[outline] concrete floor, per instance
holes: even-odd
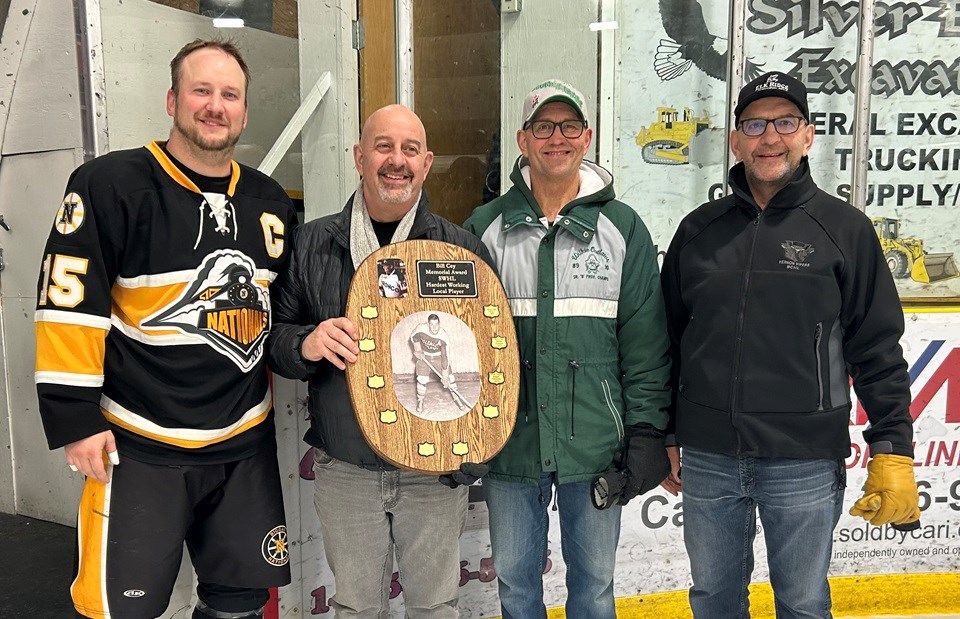
[[[68,588],[72,579],[76,540],[73,528],[20,516],[0,513],[0,569],[3,585],[0,589],[0,616],[4,619],[70,619],[75,616],[68,592]]]
[[[20,516],[0,513],[0,572],[3,582],[0,592],[0,619],[71,619],[75,617],[68,593],[68,588],[72,578],[75,549],[75,532],[73,528]],[[843,619],[918,619],[919,616],[848,617]],[[923,619],[960,619],[960,614],[944,615],[923,615]]]

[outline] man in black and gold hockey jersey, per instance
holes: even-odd
[[[70,178],[43,255],[36,318],[37,359],[36,378],[41,414],[50,449],[64,447],[68,466],[86,476],[78,517],[79,566],[70,592],[78,615],[94,618],[145,619],[159,616],[169,603],[185,540],[198,577],[198,603],[192,617],[260,617],[269,589],[290,582],[270,390],[264,360],[264,341],[271,328],[270,286],[287,261],[287,240],[297,217],[281,186],[265,175],[232,160],[235,145],[247,121],[248,68],[232,43],[197,40],[183,47],[171,63],[172,84],[165,105],[174,122],[168,141],[104,155],[79,167]]]

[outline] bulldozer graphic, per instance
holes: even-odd
[[[691,138],[712,125],[706,116],[696,118],[690,108],[684,108],[681,121],[678,110],[671,107],[657,107],[657,122],[641,129],[636,138],[636,144],[642,148],[641,154],[644,161],[651,164],[668,165],[680,165],[689,163],[689,145]]]
[[[928,253],[924,251],[922,239],[910,237],[902,237],[899,232],[899,220],[885,217],[871,218],[880,241],[881,247],[888,266],[893,276],[898,279],[909,277],[918,282],[927,283],[940,281],[956,277],[960,274],[954,261],[953,253]]]

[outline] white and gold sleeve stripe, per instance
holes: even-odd
[[[88,327],[96,329],[109,330],[111,325],[110,318],[96,315],[77,312],[72,312],[57,310],[37,310],[35,313],[35,323],[50,323],[74,325]]]
[[[97,388],[102,387],[104,380],[103,374],[85,374],[65,372],[41,371],[35,372],[35,383],[39,384],[44,383],[80,387],[88,387]]]
[[[109,319],[93,315],[49,310],[41,310],[36,313],[35,332],[37,347],[35,371],[35,381],[84,386],[96,386],[103,381],[103,362],[105,350],[105,340],[110,327]]]

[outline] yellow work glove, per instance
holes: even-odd
[[[891,454],[878,454],[873,456],[868,465],[868,475],[863,487],[864,495],[855,502],[849,513],[854,516],[859,516],[877,527],[889,523],[900,524],[917,521],[920,517],[918,489],[915,480],[912,458]]]

